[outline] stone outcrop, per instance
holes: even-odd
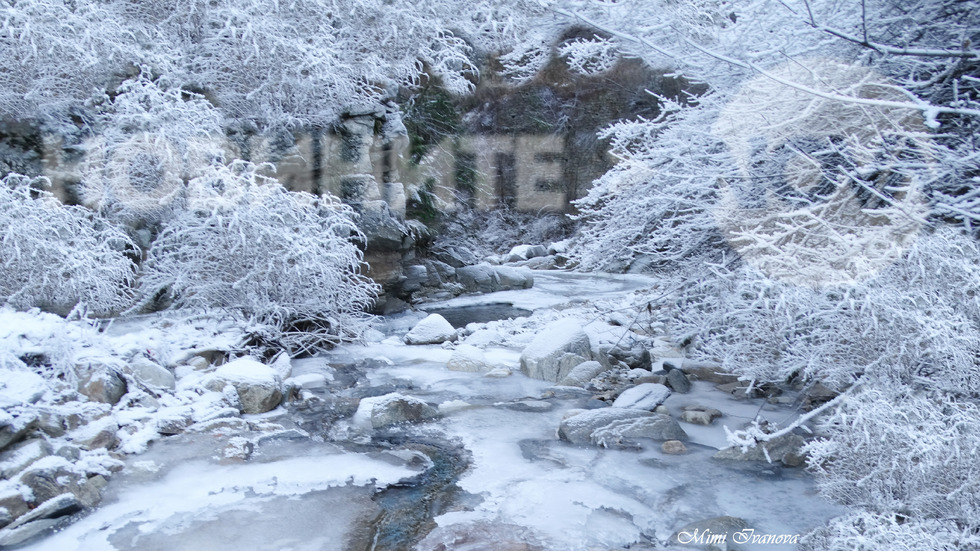
[[[558,431],[559,438],[574,444],[608,447],[629,446],[632,439],[641,438],[664,441],[669,440],[687,440],[687,435],[674,419],[667,415],[626,408],[604,408],[591,410],[583,410],[568,417],[561,422]]]
[[[283,397],[280,378],[274,369],[250,358],[241,358],[218,367],[205,383],[207,389],[219,392],[227,385],[233,386],[237,392],[241,405],[241,412],[247,414],[263,413],[278,407]]]
[[[566,318],[550,323],[536,335],[520,356],[520,364],[522,372],[529,377],[554,382],[560,381],[570,374],[575,367],[584,362],[593,359],[591,343],[588,336],[581,328],[584,324],[581,320]]]

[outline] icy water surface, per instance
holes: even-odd
[[[512,369],[513,375],[501,378],[447,370],[451,350],[438,346],[406,346],[398,339],[424,312],[388,319],[383,341],[339,348],[326,356],[294,361],[293,375],[322,374],[328,386],[310,392],[316,397],[290,405],[207,434],[185,434],[154,443],[146,453],[129,458],[126,470],[114,477],[102,507],[62,531],[33,544],[30,549],[57,551],[210,549],[214,550],[492,550],[533,549],[571,551],[662,548],[678,528],[693,521],[722,516],[742,517],[757,533],[802,534],[841,512],[815,495],[812,482],[803,471],[766,464],[729,464],[710,458],[724,443],[724,424],[737,428],[757,413],[761,403],[737,401],[705,382],[695,382],[691,394],[671,396],[666,404],[676,417],[687,404],[711,405],[726,414],[710,428],[681,423],[691,437],[686,455],[665,455],[656,442],[642,442],[640,448],[620,450],[573,446],[558,439],[555,430],[569,409],[596,406],[592,392],[525,378],[518,370],[520,348],[488,345],[484,354],[495,366]],[[584,300],[627,294],[652,282],[637,276],[591,276],[536,271],[535,289],[453,300],[438,307],[455,307],[505,301],[540,316]],[[371,431],[350,422],[359,399],[396,392],[438,405],[440,416],[430,421]],[[262,432],[263,423],[287,426],[287,431]],[[794,549],[792,545],[749,546],[745,549]],[[771,419],[792,415],[766,406]]]

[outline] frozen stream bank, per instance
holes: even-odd
[[[759,412],[775,423],[793,416],[788,407],[763,403],[764,399],[736,400],[710,382],[694,380],[688,393],[673,392],[664,403],[672,418],[681,418],[685,406],[699,405],[719,410],[723,416],[706,426],[680,422],[688,437],[685,454],[665,454],[661,442],[639,437],[605,447],[572,444],[557,437],[557,429],[571,410],[607,407],[601,399],[634,385],[642,373],[614,367],[596,384],[581,389],[529,378],[520,373],[520,354],[548,323],[561,316],[582,319],[595,343],[622,343],[634,337],[624,327],[609,324],[624,308],[655,282],[639,276],[600,276],[536,271],[534,288],[459,299],[436,305],[441,308],[503,302],[534,312],[529,318],[474,324],[461,331],[459,344],[405,345],[402,338],[425,314],[415,313],[390,318],[366,345],[343,346],[325,356],[293,361],[291,377],[303,386],[287,405],[264,414],[217,419],[210,431],[180,434],[153,442],[145,453],[131,456],[124,470],[113,478],[102,506],[64,529],[28,546],[40,550],[158,549],[405,550],[563,550],[662,549],[680,527],[718,517],[736,517],[760,534],[799,535],[841,512],[815,495],[810,478],[801,469],[760,462],[726,461],[711,458],[724,444],[724,425],[737,429]],[[646,319],[653,371],[676,353],[656,332],[656,323]],[[453,371],[446,366],[464,344],[478,351],[483,370]],[[391,423],[364,410],[365,403],[389,405],[397,398],[397,411],[416,422]],[[794,549],[793,545],[745,545],[744,549]]]

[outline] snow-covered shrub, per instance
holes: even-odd
[[[958,551],[977,548],[980,544],[980,539],[970,526],[962,526],[952,519],[924,520],[891,513],[880,514],[858,511],[831,520],[827,525],[819,528],[801,540],[799,549],[803,551],[873,551],[899,549],[928,549],[932,551]]]
[[[114,97],[103,96],[96,124],[99,134],[87,142],[85,158],[81,166],[82,180],[79,187],[82,201],[108,218],[134,229],[153,228],[182,209],[186,198],[185,181],[223,155],[223,128],[219,111],[201,95],[183,91],[151,78],[148,68],[144,67],[138,75],[120,84]]]
[[[980,494],[975,489],[980,471],[975,455],[980,449],[980,406],[975,399],[953,397],[949,394],[899,387],[882,389],[862,387],[820,424],[828,437],[806,445],[811,469],[817,474],[821,492],[836,501],[853,506],[894,523],[934,527],[933,537],[951,549],[971,548],[966,542],[980,543]],[[842,549],[842,543],[854,543],[854,527],[842,533],[833,548]],[[869,549],[886,549],[889,535],[878,533],[878,547],[847,547]],[[901,533],[906,529],[893,527],[886,531]],[[931,545],[917,548],[941,549],[945,547]]]
[[[759,382],[785,381],[798,376],[842,390],[860,379],[869,384],[922,386],[955,394],[980,385],[980,272],[980,246],[965,233],[946,227],[920,236],[903,258],[873,277],[857,285],[811,288],[765,277],[749,265],[733,268],[705,266],[700,277],[674,293],[676,315],[672,316],[671,329],[677,337],[692,337],[691,353],[722,360],[724,366]]]
[[[132,301],[135,265],[126,253],[135,247],[125,233],[83,207],[63,205],[39,186],[47,185],[46,179],[32,179],[22,175],[10,174],[0,181],[0,300],[17,309],[39,308],[64,315],[79,306],[95,315],[107,315],[124,309]]]
[[[656,121],[624,121],[613,125],[600,136],[610,139],[611,153],[621,161],[597,181],[585,197],[576,202],[582,224],[575,251],[584,268],[611,270],[627,268],[637,256],[646,256],[650,265],[675,269],[679,263],[701,263],[716,256],[723,238],[711,210],[718,200],[717,181],[735,171],[732,158],[717,136],[707,131],[716,113],[718,98],[710,95],[701,99],[697,107],[685,107],[664,99],[664,114]]]
[[[571,233],[574,223],[566,215],[555,213],[523,213],[504,208],[493,210],[483,211],[464,209],[445,219],[433,247],[437,249],[443,246],[465,247],[481,258],[491,255],[505,253],[515,246],[522,244],[547,244],[565,239]]]
[[[257,172],[261,167],[238,160],[230,165],[215,164],[189,183],[188,209],[167,222],[147,254],[139,289],[147,301],[164,292],[172,298],[174,306],[181,308],[225,309],[254,319],[270,329],[270,338],[295,353],[359,336],[368,317],[362,312],[371,304],[378,287],[360,274],[361,254],[354,241],[361,236],[352,218],[354,212],[334,198],[286,191],[275,179],[264,177]]]

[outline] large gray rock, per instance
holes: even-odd
[[[687,440],[687,435],[673,418],[667,415],[625,408],[604,408],[602,409],[586,410],[568,417],[561,422],[558,432],[559,438],[574,444],[610,447],[621,445],[626,441],[637,438],[646,438],[663,441],[668,440]]]
[[[467,292],[484,293],[488,293],[496,291],[499,287],[499,280],[494,266],[485,263],[469,266],[465,266],[456,269],[456,277],[458,282],[464,287]]]
[[[141,355],[137,355],[128,365],[127,371],[139,381],[151,387],[170,390],[175,389],[175,376],[167,369],[153,361]]]
[[[667,383],[675,392],[683,394],[691,391],[691,384],[684,373],[679,369],[674,368],[667,372],[666,379]]]
[[[420,290],[422,286],[428,284],[429,278],[428,269],[423,265],[411,265],[406,267],[404,271],[405,279],[401,285],[402,291],[406,293],[411,293]]]
[[[76,365],[77,381],[77,388],[78,392],[93,401],[105,403],[112,405],[116,404],[127,391],[126,381],[114,370],[104,365],[94,362],[87,362]]]
[[[573,318],[566,318],[552,322],[540,331],[522,353],[520,359],[521,371],[529,377],[554,382],[559,382],[571,373],[572,369],[584,362],[593,359],[591,344],[588,336],[582,329],[583,321]]]
[[[368,250],[376,251],[386,251],[390,252],[399,251],[403,248],[405,238],[408,234],[406,227],[392,214],[386,202],[379,200],[367,200],[360,203],[360,221],[358,225],[365,237]],[[373,185],[376,190],[377,186],[372,177],[365,184],[366,188]],[[367,193],[366,197],[370,197],[374,193]],[[362,191],[353,193],[366,193]]]
[[[526,268],[519,268],[504,266],[494,266],[493,270],[496,276],[498,283],[496,290],[506,290],[527,289],[533,287],[534,280],[532,272]]]
[[[488,363],[482,350],[473,345],[463,344],[458,346],[453,352],[447,365],[448,369],[453,371],[483,373],[493,370],[495,367]]]
[[[397,393],[391,393],[386,395],[361,399],[357,410],[352,419],[353,425],[366,429],[378,429],[401,423],[412,422],[418,422],[433,418],[438,415],[438,411],[424,401]]]
[[[12,520],[18,518],[27,513],[30,509],[29,505],[23,494],[14,487],[8,487],[0,491],[0,509],[6,510],[10,516]]]
[[[21,440],[38,426],[38,416],[32,413],[29,413],[13,416],[0,409],[0,450]]]
[[[241,405],[241,412],[247,414],[263,413],[276,408],[282,400],[281,381],[277,372],[272,368],[250,358],[241,358],[218,367],[205,383],[207,389],[220,392],[225,386],[230,385],[234,387],[238,395]]]
[[[75,495],[69,492],[50,498],[19,518],[7,528],[12,530],[27,523],[41,519],[47,519],[56,518],[73,514],[82,510],[82,504]]]
[[[448,264],[435,260],[427,260],[423,263],[427,270],[427,286],[436,287],[440,285],[454,281],[456,276],[454,268]]]
[[[523,260],[527,260],[532,258],[546,256],[548,253],[547,249],[542,245],[519,245],[512,248],[506,257],[508,262],[515,262]]]
[[[119,444],[119,439],[117,434],[119,429],[118,425],[111,416],[106,416],[101,418],[93,420],[86,424],[79,427],[68,434],[68,437],[74,445],[85,450],[106,449],[111,449],[115,447]]]
[[[607,370],[608,368],[597,361],[591,360],[580,363],[572,368],[566,376],[561,379],[558,383],[563,386],[586,387],[591,380]]]
[[[16,480],[30,489],[33,496],[33,504],[39,504],[66,493],[76,494],[84,477],[78,474],[67,460],[52,457],[36,464],[21,474]]]
[[[18,473],[24,470],[36,461],[53,453],[52,446],[42,439],[37,438],[24,441],[5,449],[0,455],[0,478],[5,479],[9,479]]]
[[[487,293],[505,290],[525,289],[533,287],[533,273],[526,268],[519,268],[504,266],[495,266],[485,263],[475,265],[465,266],[456,269],[456,279],[466,292],[481,293]]]
[[[662,404],[670,395],[670,389],[661,384],[651,383],[643,383],[622,392],[613,403],[613,407],[634,409],[646,411],[653,411],[658,406]]]
[[[479,261],[478,257],[470,250],[462,247],[444,246],[432,251],[436,259],[455,268],[458,268],[469,265],[477,264]]]
[[[32,540],[63,525],[66,521],[65,517],[51,519],[41,519],[13,528],[8,527],[0,531],[0,549],[7,549]]]
[[[768,461],[767,456],[773,462],[780,462],[787,466],[795,467],[803,465],[805,461],[805,455],[802,450],[805,441],[801,436],[794,434],[787,434],[759,444],[744,451],[739,447],[735,446],[722,449],[713,456],[715,459],[733,461]]]
[[[444,317],[438,314],[431,314],[420,321],[406,334],[404,339],[406,343],[411,345],[438,344],[455,339],[456,337],[456,330]]]

